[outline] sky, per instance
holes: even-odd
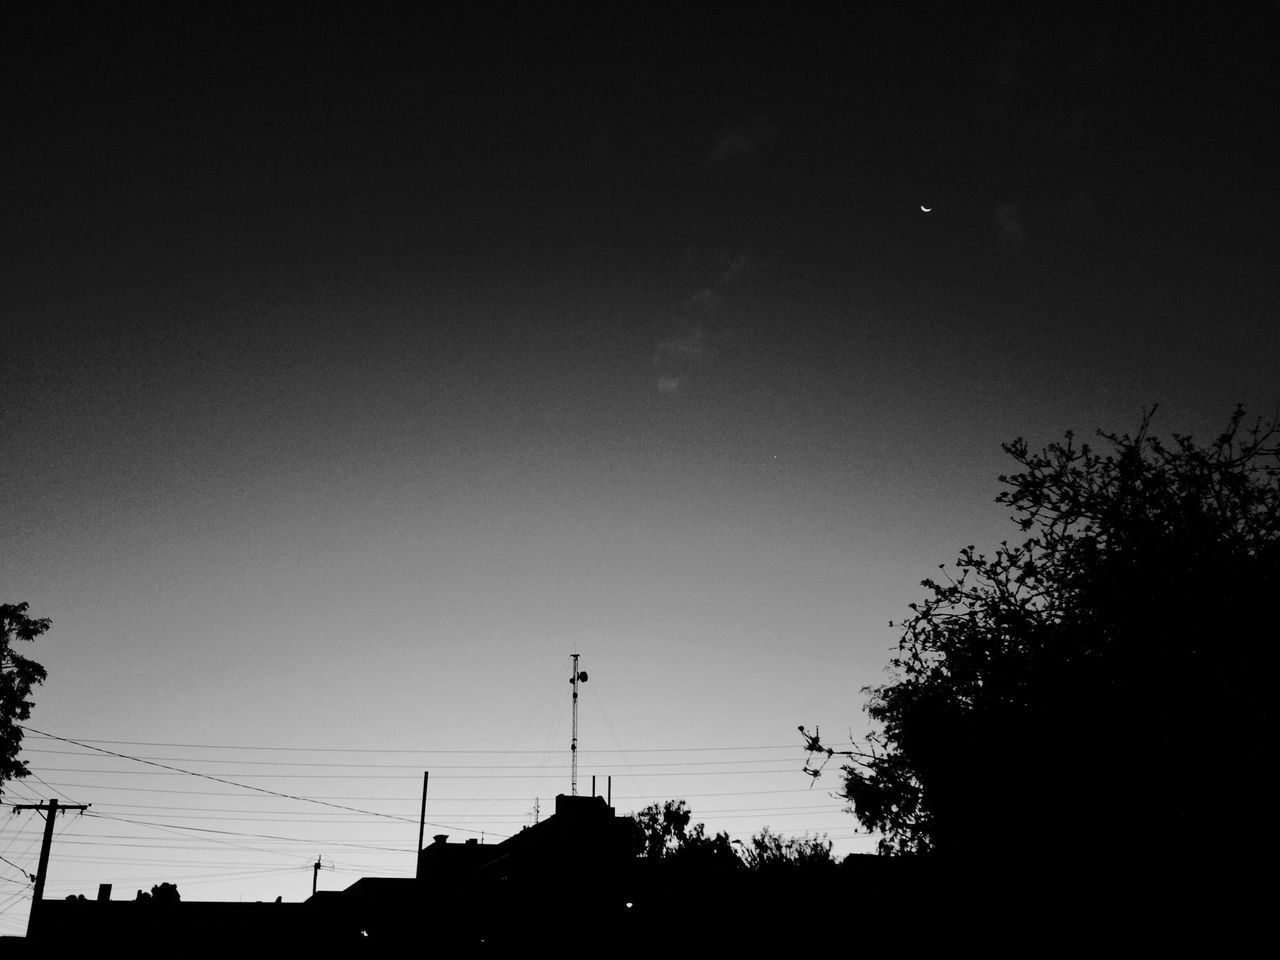
[[[54,4],[26,11],[3,33],[0,452],[0,598],[53,622],[27,653],[46,666],[23,753],[36,776],[6,787],[6,802],[91,802],[90,815],[60,819],[47,895],[132,891],[175,880],[185,899],[304,899],[317,856],[322,889],[412,871],[422,770],[431,770],[428,831],[500,840],[569,789],[570,654],[582,655],[580,789],[610,777],[618,812],[681,797],[712,830],[828,833],[838,854],[875,848],[839,799],[835,766],[811,783],[797,725],[819,726],[828,743],[867,733],[863,688],[885,682],[899,622],[939,564],[1017,533],[995,498],[1011,465],[1000,444],[1133,429],[1156,404],[1155,431],[1211,437],[1238,404],[1267,417],[1280,405],[1275,5],[1135,5],[1089,12],[1072,5],[863,4],[779,10],[622,4],[526,9],[477,4],[372,12],[358,5],[181,3],[87,12]],[[23,930],[42,821],[29,811],[0,818],[0,933]]]

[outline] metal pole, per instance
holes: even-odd
[[[318,874],[321,868],[321,860],[318,854],[317,860],[313,866],[313,885],[312,896],[316,896],[318,881]]]
[[[577,751],[578,729],[578,689],[579,675],[578,666],[579,654],[575,653],[572,657],[572,673],[571,677],[572,691],[572,729],[571,752],[571,795],[577,797]]]

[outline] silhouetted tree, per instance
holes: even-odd
[[[182,901],[176,884],[169,882],[165,882],[153,886],[150,894],[152,902],[157,903],[177,903]]]
[[[41,665],[13,650],[14,641],[33,641],[48,629],[50,620],[27,617],[28,603],[0,604],[0,792],[8,780],[28,776],[28,767],[18,758],[24,732],[17,724],[29,718],[33,704],[28,698],[33,686],[44,681],[47,674]]]
[[[882,853],[1066,858],[1124,851],[1138,858],[1243,852],[1259,856],[1276,845],[1262,807],[1273,795],[1277,661],[1276,599],[1280,597],[1280,452],[1276,424],[1242,427],[1243,411],[1237,408],[1225,432],[1204,446],[1176,433],[1169,444],[1150,435],[1148,414],[1135,436],[1102,433],[1108,449],[1099,452],[1071,436],[1036,453],[1021,438],[1003,447],[1019,466],[998,497],[1028,539],[1016,546],[1003,542],[989,557],[969,547],[961,551],[954,573],[922,583],[929,593],[904,624],[890,682],[869,692],[868,713],[881,727],[865,747],[847,751],[844,792],[864,826],[883,832]],[[832,755],[813,735],[809,748]]]
[[[633,815],[635,848],[638,854],[649,860],[664,860],[690,866],[697,865],[732,868],[739,864],[727,834],[723,833],[709,835],[703,823],[692,824],[692,815],[685,800],[669,800],[661,804],[655,803]]]
[[[743,868],[754,871],[809,870],[837,866],[832,854],[832,843],[823,836],[783,837],[765,827],[745,845],[738,841],[731,841],[726,833],[708,834],[704,823],[692,823],[692,813],[683,799],[653,804],[633,815],[636,854],[650,860],[660,860],[673,865],[716,867],[731,870]],[[741,853],[734,850],[735,843],[741,847]]]
[[[767,826],[751,838],[749,845],[744,845],[742,855],[743,862],[748,869],[761,872],[805,872],[834,869],[838,864],[832,855],[832,842],[823,836],[785,837],[772,832]]]

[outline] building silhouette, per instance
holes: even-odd
[[[134,900],[111,899],[110,886],[104,884],[97,899],[43,900],[36,912],[29,939],[45,944],[109,942],[182,946],[261,943],[380,944],[422,942],[459,947],[527,943],[549,930],[547,918],[574,923],[578,931],[615,930],[626,923],[627,889],[632,869],[632,827],[600,797],[559,795],[553,815],[496,844],[452,841],[440,834],[419,851],[414,878],[364,877],[342,891],[320,891],[302,903],[247,903],[177,900],[159,902],[141,894]]]

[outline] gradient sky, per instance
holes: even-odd
[[[744,7],[621,6],[396,14],[290,5],[163,4],[99,13],[42,5],[3,34],[3,163],[0,601],[26,601],[54,626],[29,653],[50,670],[30,724],[40,730],[274,789],[416,818],[421,769],[433,768],[429,815],[456,836],[510,834],[567,787],[569,653],[583,654],[582,777],[612,775],[619,810],[680,796],[715,830],[829,831],[840,852],[870,848],[826,776],[810,791],[796,724],[819,725],[829,739],[865,732],[860,687],[883,682],[898,620],[937,564],[1015,533],[996,497],[1005,441],[1134,428],[1153,403],[1158,431],[1210,436],[1238,403],[1269,416],[1279,401],[1276,7],[1154,4],[1086,15],[1074,6],[849,5],[750,15]],[[417,823],[382,821],[234,790],[31,736],[26,757],[41,776],[9,791],[11,802],[56,794],[148,825],[69,817],[52,869],[50,896],[176,881],[187,899],[302,898],[317,853],[345,865],[322,886],[410,870]],[[38,818],[0,818],[0,853],[34,870]],[[21,930],[26,909],[14,868],[0,864],[0,929]],[[319,779],[321,762],[390,764],[379,781]],[[308,838],[217,845],[177,826]]]

